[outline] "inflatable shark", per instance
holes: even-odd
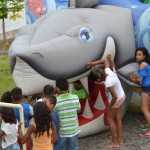
[[[58,10],[48,14],[42,17],[32,25],[25,26],[19,30],[17,35],[10,48],[9,53],[9,59],[12,75],[15,82],[18,87],[22,88],[24,95],[31,95],[42,92],[43,87],[48,84],[55,86],[55,80],[61,77],[67,78],[70,84],[69,89],[71,93],[73,81],[80,80],[84,87],[90,94],[92,98],[91,102],[87,101],[86,102],[83,114],[79,116],[79,122],[81,130],[80,137],[90,135],[104,130],[108,128],[106,118],[106,105],[109,104],[105,94],[105,90],[90,83],[88,79],[88,76],[91,70],[85,66],[91,60],[105,59],[108,53],[111,53],[114,58],[118,75],[120,78],[127,97],[123,107],[122,116],[125,114],[133,89],[134,84],[129,81],[129,74],[137,70],[138,66],[134,61],[134,56],[135,46],[132,19],[130,10],[113,6],[97,6],[93,8],[73,8]],[[78,7],[86,4],[79,0]],[[97,3],[92,2],[92,6],[87,4],[85,6],[91,7],[95,6]],[[90,127],[94,125],[94,129]]]

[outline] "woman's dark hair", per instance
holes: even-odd
[[[14,124],[12,123],[16,124],[17,122],[15,114],[13,108],[7,107],[2,107],[0,110],[2,119],[3,119],[5,123],[7,123]]]
[[[143,60],[149,64],[150,64],[150,55],[147,49],[143,47],[139,47],[141,48],[137,48],[135,53],[135,57],[136,59],[136,55],[137,51],[141,51],[145,57],[145,60]]]
[[[14,101],[18,101],[21,100],[22,96],[22,89],[18,87],[14,87],[16,88],[13,88],[11,92],[11,96],[12,96]]]
[[[67,79],[63,78],[59,78],[61,79],[57,79],[56,82],[56,87],[63,91],[67,91],[69,86],[68,83]]]
[[[12,94],[8,91],[4,93],[3,94],[1,98],[1,102],[10,103],[12,102],[11,95]]]
[[[43,91],[44,95],[53,95],[54,91],[54,90],[53,86],[49,85],[45,85],[47,86],[44,86]]]
[[[36,124],[35,137],[43,135],[46,130],[47,133],[48,138],[50,136],[50,132],[49,132],[51,127],[52,119],[50,112],[50,110],[45,103],[41,102],[37,102],[33,107],[34,114],[35,124]]]

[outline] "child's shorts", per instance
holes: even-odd
[[[12,144],[3,150],[20,150],[20,145],[19,147],[18,143],[13,143],[15,144]]]
[[[150,85],[148,86],[143,86],[142,88],[142,92],[150,94]]]
[[[112,107],[113,108],[118,108],[122,105],[125,100],[125,96],[119,100],[118,99]]]

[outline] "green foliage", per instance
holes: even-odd
[[[6,40],[5,25],[5,19],[8,18],[8,14],[10,15],[10,19],[14,20],[14,21],[18,18],[22,18],[22,17],[19,13],[24,7],[24,0],[0,0],[0,19],[2,19],[2,24],[3,38],[4,44],[6,44]]]
[[[6,18],[4,19],[8,18],[8,14],[11,13],[12,13],[12,16],[18,14],[19,14],[19,13],[24,7],[24,0],[0,0],[0,19],[2,19]]]
[[[0,99],[2,95],[2,94],[7,91],[10,91],[14,86],[15,88],[15,84],[12,78],[9,65],[8,61],[8,57],[6,56],[0,56]]]

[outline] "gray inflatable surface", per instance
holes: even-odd
[[[67,9],[59,10],[44,16],[35,23],[31,25],[26,26],[19,30],[16,38],[12,44],[9,51],[9,57],[12,74],[15,81],[18,86],[22,88],[25,95],[29,95],[37,93],[42,91],[43,86],[48,83],[55,85],[55,80],[60,77],[65,77],[71,82],[86,76],[89,74],[89,69],[86,68],[85,65],[89,60],[96,60],[102,58],[105,51],[105,46],[110,43],[106,43],[107,37],[112,37],[115,43],[116,48],[115,51],[115,59],[117,68],[119,69],[133,61],[135,45],[134,44],[134,38],[132,22],[130,10],[113,6],[99,6],[95,9],[89,8],[83,8]],[[126,72],[126,74],[121,74],[127,78],[129,72]],[[88,33],[88,37],[82,35],[85,33]]]

